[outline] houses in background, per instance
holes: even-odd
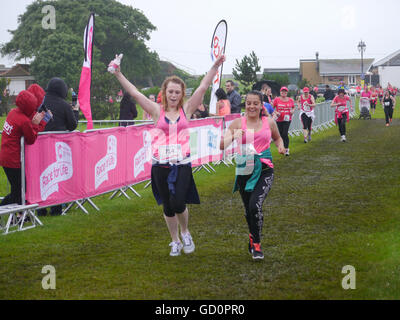
[[[31,84],[35,83],[35,79],[30,73],[28,64],[17,64],[11,68],[7,68],[0,64],[0,77],[10,79],[10,83],[8,87],[10,97],[11,96],[15,96],[19,94],[22,90],[26,90]]]
[[[274,74],[281,74],[289,76],[290,84],[297,84],[299,80],[306,79],[313,85],[322,84],[338,84],[342,81],[347,85],[361,84],[361,71],[363,71],[365,78],[365,83],[376,86],[379,85],[386,88],[389,82],[394,87],[400,87],[400,50],[375,63],[375,59],[350,59],[319,59],[319,55],[317,52],[315,59],[301,59],[299,62],[299,68],[274,68],[265,68],[263,73]]]
[[[387,87],[389,83],[395,87],[400,88],[400,50],[399,50],[388,56],[383,59],[376,62],[372,64],[371,72],[379,75],[381,87]]]
[[[300,60],[300,74],[302,79],[306,79],[313,84],[337,84],[342,81],[347,85],[353,85],[358,84],[362,81],[360,77],[361,71],[361,59],[320,59],[317,53],[315,59],[308,59]],[[371,67],[374,59],[363,59],[363,73],[366,74]],[[380,83],[378,82],[373,84],[376,85]],[[365,82],[369,83],[367,78]]]

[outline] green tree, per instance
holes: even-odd
[[[276,82],[280,87],[284,86],[288,86],[290,82],[289,77],[287,74],[268,73],[264,73],[262,79],[265,80],[271,80]]]
[[[233,70],[233,74],[234,78],[245,86],[245,91],[248,91],[250,89],[251,85],[257,82],[257,72],[261,71],[261,67],[259,64],[259,60],[253,50],[249,56],[244,56],[240,63],[236,58],[236,64]]]
[[[105,67],[113,59],[116,53],[123,53],[126,57],[123,61],[122,65],[125,75],[139,86],[143,85],[147,86],[151,77],[159,72],[159,61],[157,53],[148,51],[145,41],[150,39],[150,32],[156,29],[144,15],[138,10],[114,0],[90,0],[86,1],[66,0],[47,1],[37,0],[27,6],[25,13],[20,16],[18,20],[19,24],[17,29],[10,31],[12,38],[8,43],[3,44],[0,51],[2,55],[8,55],[18,60],[26,58],[33,58],[33,75],[38,77],[42,83],[55,76],[68,79],[73,83],[79,82],[80,72],[76,66],[83,63],[83,45],[82,36],[90,12],[96,13],[96,21],[94,45],[100,52],[99,59]],[[42,9],[46,4],[55,7],[56,17],[56,29],[43,29],[42,24],[43,14]],[[46,61],[50,66],[45,68],[45,72],[35,73],[45,66]],[[45,58],[57,59],[50,61]]]

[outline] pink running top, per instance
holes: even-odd
[[[306,100],[302,94],[300,97],[301,109],[302,111],[307,112],[311,112],[313,109],[314,108],[310,106],[312,103],[311,94]]]
[[[263,126],[257,133],[252,129],[247,129],[247,120],[246,116],[241,118],[242,124],[242,129],[245,130],[245,134],[242,137],[242,144],[247,144],[252,143],[257,152],[257,153],[261,153],[269,148],[270,148],[271,138],[271,132],[269,124],[267,117],[262,117]]]
[[[183,110],[183,108],[180,108],[180,115],[178,119],[175,123],[171,123],[165,115],[165,111],[164,107],[160,107],[160,117],[153,130],[151,129],[153,157],[161,163],[174,163],[179,162],[186,158],[190,157],[190,146],[189,139],[190,141],[189,123]]]
[[[242,129],[246,132],[242,137],[242,145],[249,144],[253,144],[256,151],[260,154],[266,150],[270,149],[271,140],[272,136],[271,131],[268,120],[268,117],[263,116],[262,119],[263,125],[261,129],[257,133],[252,129],[247,129],[247,117],[241,117]],[[265,164],[271,168],[275,168],[271,160],[265,158],[261,158],[260,161]]]

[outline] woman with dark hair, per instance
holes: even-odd
[[[190,139],[189,121],[197,108],[202,102],[205,93],[210,85],[220,66],[225,60],[225,55],[221,55],[203,79],[200,85],[189,99],[185,101],[186,84],[179,77],[173,76],[166,79],[162,85],[162,101],[161,106],[147,98],[131,83],[127,80],[118,66],[114,74],[127,93],[131,95],[147,113],[152,116],[155,126],[151,131],[152,141],[152,155],[153,163],[151,173],[151,177],[153,193],[159,205],[163,204],[164,217],[172,240],[170,256],[180,256],[182,248],[185,254],[191,253],[196,249],[193,240],[188,228],[189,215],[186,204],[190,203],[199,204],[200,202],[192,173],[189,137]],[[182,243],[179,235],[179,227],[181,232]]]
[[[245,209],[245,215],[249,230],[249,250],[254,260],[264,259],[264,257],[261,247],[261,238],[263,223],[263,218],[262,205],[268,194],[271,189],[274,178],[274,166],[272,162],[272,157],[270,149],[271,137],[274,141],[280,154],[285,154],[285,150],[284,145],[275,121],[270,117],[264,116],[263,107],[263,94],[258,91],[252,91],[247,94],[245,101],[245,115],[233,121],[221,141],[220,149],[224,150],[236,139],[241,147],[240,155],[237,157],[236,178],[233,192],[239,190]]]
[[[223,116],[231,114],[231,107],[230,102],[227,97],[227,95],[223,89],[221,88],[220,88],[216,90],[215,94],[217,98],[217,115],[219,116]]]
[[[119,120],[132,120],[136,118],[137,116],[137,110],[135,101],[132,98],[127,92],[125,92],[122,99],[120,103],[120,115]],[[134,125],[134,123],[132,122],[120,122],[120,126],[124,126],[125,127],[129,125]]]
[[[335,113],[335,121],[339,128],[339,131],[341,136],[341,140],[342,142],[346,142],[346,122],[349,122],[350,118],[350,115],[349,110],[346,103],[350,102],[350,106],[352,111],[353,111],[353,107],[351,101],[351,100],[348,95],[345,95],[345,89],[342,88],[338,90],[338,94],[334,99],[331,104],[331,107],[335,107],[336,108]]]

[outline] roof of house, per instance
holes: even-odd
[[[361,59],[323,59],[319,61],[319,69],[321,75],[341,75],[360,74],[361,68]],[[365,73],[369,70],[371,66],[375,59],[363,59],[363,72]]]
[[[382,59],[374,63],[373,66],[377,67],[382,66],[400,66],[400,50],[397,51]]]
[[[1,77],[10,77],[27,76],[31,76],[29,69],[30,65],[26,64],[16,64],[15,66],[8,70],[0,74]]]
[[[264,73],[299,73],[300,71],[300,69],[298,68],[265,68],[264,71]]]

